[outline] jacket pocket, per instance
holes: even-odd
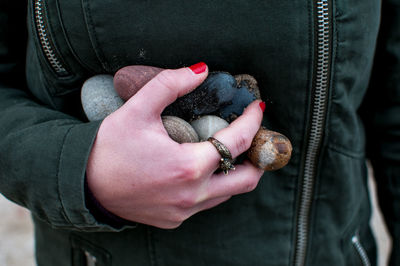
[[[72,255],[72,266],[112,266],[111,254],[102,248],[95,245],[86,240],[79,237],[75,235],[72,235],[70,241],[71,239]]]

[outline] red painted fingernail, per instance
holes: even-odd
[[[204,62],[200,62],[198,63],[193,65],[189,67],[195,74],[199,74],[205,72],[207,68],[207,66]]]
[[[266,107],[266,103],[264,102],[260,102],[259,105],[262,111],[264,112]]]

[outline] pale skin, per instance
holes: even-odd
[[[162,71],[119,109],[104,119],[100,126],[87,166],[87,179],[89,187],[96,198],[107,210],[124,219],[167,229],[176,228],[195,213],[217,206],[235,195],[249,192],[255,189],[264,171],[255,167],[248,161],[236,166],[236,170],[226,175],[222,173],[215,174],[221,157],[214,146],[209,142],[179,144],[170,139],[162,123],[160,115],[165,107],[180,97],[195,89],[208,76],[208,70],[196,75],[189,67],[179,69]],[[228,147],[234,158],[247,150],[260,126],[263,114],[259,105],[260,101],[256,101],[247,107],[244,113],[227,128],[217,132],[214,136]]]

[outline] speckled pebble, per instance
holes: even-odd
[[[199,138],[197,133],[196,132],[190,124],[184,120],[178,117],[172,116],[163,116],[162,119],[163,124],[170,137],[170,138],[179,143],[190,143],[199,142]]]
[[[218,131],[229,126],[229,123],[223,119],[217,116],[211,115],[207,115],[195,120],[191,122],[192,127],[195,129],[201,141],[207,140],[208,138],[212,136]]]
[[[281,134],[280,133],[268,130],[262,127],[257,133],[252,142],[252,144],[248,152],[248,156],[251,162],[256,166],[266,171],[276,170],[281,168],[285,166],[289,161],[291,156],[292,150],[292,146],[288,138]]]
[[[84,111],[88,119],[91,121],[101,120],[116,110],[124,104],[124,102],[118,95],[114,89],[113,81],[113,77],[110,75],[96,75],[86,80],[82,87],[81,94],[81,100]]]

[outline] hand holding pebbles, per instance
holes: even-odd
[[[242,114],[243,110],[253,101],[260,98],[260,93],[256,81],[252,76],[245,74],[238,75],[234,77],[224,72],[212,72],[206,80],[194,91],[182,97],[166,108],[163,114],[162,121],[171,139],[179,143],[189,143],[207,139],[218,131],[228,126],[230,122]],[[85,113],[90,121],[103,119],[121,106],[151,79],[164,69],[147,66],[129,66],[123,68],[116,73],[114,79],[108,75],[99,75],[87,80],[82,88],[82,102]],[[268,130],[264,128],[260,128],[253,141],[247,155],[253,164],[266,171],[276,170],[286,165],[291,158],[292,147],[289,139],[279,133]],[[191,121],[192,126],[184,120]]]

